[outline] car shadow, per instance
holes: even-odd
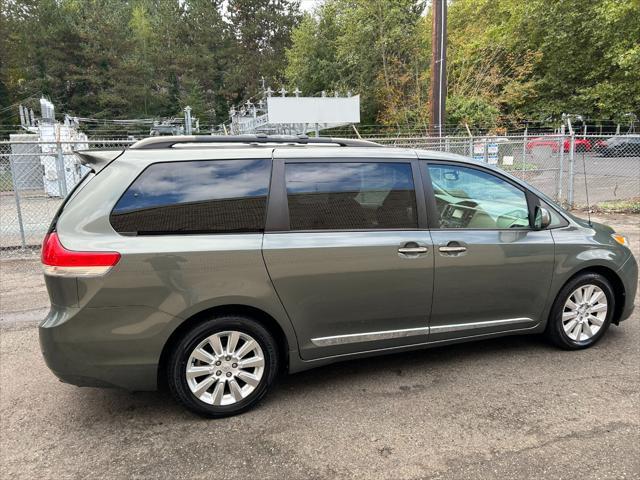
[[[501,354],[518,353],[522,354],[524,351],[553,349],[536,336],[513,336],[470,343],[451,345],[346,361],[328,365],[291,375],[282,374],[279,378],[273,392],[262,403],[266,405],[281,401],[295,394],[299,387],[303,385],[306,394],[315,390],[321,391],[331,385],[337,377],[346,381],[353,381],[359,377],[364,380],[372,375],[406,375],[427,371],[433,372],[438,367],[454,361],[458,364],[476,360],[480,357],[490,358]],[[153,422],[177,420],[199,419],[199,417],[188,412],[175,401],[167,390],[151,392],[131,392],[117,389],[75,388],[70,393],[79,402],[86,406],[86,422],[97,422],[108,419],[130,419],[147,420]]]
[[[317,385],[321,387],[323,383],[335,381],[335,377],[362,377],[366,378],[372,375],[394,374],[400,376],[410,375],[414,373],[437,372],[439,368],[448,368],[455,364],[459,366],[469,362],[484,361],[503,357],[504,355],[534,353],[534,354],[557,350],[538,335],[529,335],[525,336],[510,336],[441,346],[350,360],[319,367],[281,378],[279,384],[285,386],[295,386],[298,382],[310,386]]]
[[[371,357],[340,362],[289,375],[284,374],[279,377],[273,390],[250,415],[258,415],[266,410],[278,411],[282,402],[293,401],[302,396],[318,395],[335,385],[336,381],[354,384],[363,383],[374,376],[387,378],[400,377],[414,378],[429,375],[436,380],[446,372],[471,367],[477,364],[488,365],[493,362],[520,356],[543,359],[551,354],[550,362],[555,361],[555,356],[567,353],[549,344],[539,334],[503,337]],[[188,411],[177,403],[167,391],[145,392],[129,392],[124,390],[83,388],[74,390],[74,398],[85,406],[86,422],[102,422],[133,421],[150,425],[159,425],[198,421],[204,418]],[[612,328],[596,348],[616,341],[616,337],[624,334]],[[436,388],[438,381],[429,383],[429,388]]]

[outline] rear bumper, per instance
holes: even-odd
[[[634,306],[638,283],[638,265],[636,260],[632,254],[629,257],[618,271],[618,273],[623,283],[625,291],[625,302],[618,321],[623,321],[630,317],[634,310],[635,304]]]
[[[157,388],[157,373],[161,353],[168,336],[166,327],[174,318],[170,316],[147,307],[87,308],[83,309],[52,306],[51,310],[39,327],[40,345],[46,364],[57,377],[64,382],[80,386],[103,387],[118,387],[130,390],[153,390]]]

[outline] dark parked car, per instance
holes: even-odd
[[[52,308],[39,329],[42,352],[49,367],[62,381],[85,386],[112,386],[149,391],[166,384],[178,401],[197,413],[215,417],[237,414],[255,405],[266,393],[279,371],[296,372],[344,360],[507,335],[543,333],[560,348],[572,350],[593,346],[609,328],[630,316],[637,287],[637,264],[624,237],[607,226],[578,219],[522,181],[487,165],[447,153],[382,147],[365,141],[287,137],[245,136],[236,137],[156,137],[140,141],[125,151],[90,151],[78,153],[91,171],[62,205],[43,244],[42,258]]]
[[[596,151],[602,156],[609,157],[640,156],[640,135],[626,135],[622,136],[615,136],[603,141],[596,142],[594,149]]]

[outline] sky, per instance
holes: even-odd
[[[312,13],[314,9],[317,5],[322,4],[324,0],[300,0],[300,8],[303,12],[307,12]],[[222,3],[222,8],[225,13],[226,11],[227,4],[226,0]]]
[[[305,11],[312,12],[315,7],[319,4],[322,3],[322,0],[301,0],[300,3],[301,10]]]

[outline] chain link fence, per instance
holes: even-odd
[[[52,219],[66,196],[81,179],[87,169],[79,163],[74,151],[90,149],[125,149],[132,141],[91,140],[79,142],[61,142],[7,141],[0,142],[0,259],[39,255],[40,245]]]
[[[494,165],[522,179],[567,207],[579,207],[604,201],[640,198],[640,135],[622,135],[611,137],[554,134],[533,136],[427,137],[372,136],[366,138],[384,145],[442,151],[472,157],[478,161]],[[87,149],[123,149],[132,144],[134,140],[88,140],[80,142],[56,142],[10,141],[0,142],[0,259],[37,256],[44,235],[52,219],[64,198],[85,173],[73,151]]]
[[[498,167],[524,180],[568,208],[579,208],[605,201],[639,199],[640,195],[640,135],[597,136],[589,135],[549,134],[541,135],[462,137],[446,137],[442,138],[422,137],[368,137],[368,139],[385,145],[433,150],[458,154]]]

